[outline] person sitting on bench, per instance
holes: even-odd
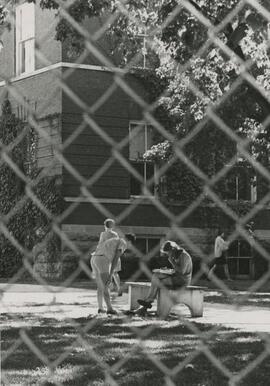
[[[168,273],[158,272],[153,273],[151,281],[151,286],[148,294],[145,299],[138,299],[137,301],[145,310],[152,307],[152,303],[158,294],[158,290],[162,287],[172,288],[179,288],[190,285],[192,276],[192,271],[193,267],[192,260],[188,252],[173,241],[166,241],[161,248],[161,252],[167,255],[169,261],[173,268],[172,270],[168,270]]]

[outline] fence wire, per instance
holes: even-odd
[[[153,316],[133,318],[120,312],[115,318],[75,315],[82,300],[85,312],[89,311],[89,293],[96,287],[89,260],[97,241],[97,235],[88,235],[88,248],[83,247],[63,227],[83,202],[104,218],[114,218],[119,229],[138,229],[129,220],[135,212],[147,202],[167,220],[166,234],[160,235],[160,243],[153,248],[142,252],[138,246],[132,251],[140,262],[125,281],[151,280],[152,275],[150,262],[158,255],[161,242],[167,239],[177,240],[199,262],[192,279],[193,286],[203,284],[206,298],[213,296],[224,300],[232,315],[255,303],[259,291],[269,284],[270,271],[267,267],[259,276],[248,282],[249,288],[237,292],[232,290],[232,284],[216,274],[208,284],[205,279],[215,252],[200,245],[184,224],[200,208],[213,208],[224,215],[230,225],[228,243],[233,243],[240,238],[250,244],[251,240],[247,225],[269,208],[269,164],[252,151],[255,142],[269,129],[269,110],[260,121],[261,131],[254,129],[251,137],[232,127],[222,118],[222,110],[242,87],[255,90],[254,105],[262,98],[269,105],[269,3],[260,1],[230,1],[218,21],[211,17],[211,11],[223,6],[206,1],[189,1],[131,2],[123,0],[112,2],[114,9],[107,10],[94,32],[73,11],[99,6],[94,2],[73,1],[65,2],[56,0],[52,2],[36,2],[35,9],[45,8],[58,16],[42,27],[42,38],[35,45],[35,57],[41,66],[29,75],[40,76],[43,68],[51,67],[54,90],[48,97],[42,93],[43,110],[48,111],[55,98],[61,98],[61,104],[72,103],[82,119],[74,131],[65,133],[65,113],[44,117],[38,106],[25,96],[25,89],[19,83],[27,80],[27,72],[9,76],[6,65],[1,70],[1,96],[7,95],[22,127],[7,139],[3,134],[8,121],[1,120],[1,172],[8,170],[24,187],[15,199],[1,190],[1,202],[10,199],[13,205],[1,206],[1,262],[4,279],[1,289],[1,384],[88,385],[124,385],[147,384],[184,385],[249,384],[255,380],[261,384],[268,384],[270,345],[268,314],[263,314],[258,306],[257,324],[268,324],[268,331],[247,331],[249,320],[241,320],[239,329],[225,328],[220,317],[215,324],[209,322],[213,313],[220,316],[220,309],[205,308],[203,323],[184,314],[174,314],[165,322]],[[142,123],[151,127],[164,144],[171,144],[170,160],[159,162],[154,174],[149,177],[139,172],[126,154],[130,141],[139,136]],[[239,159],[267,184],[263,195],[252,203],[242,202],[237,196],[233,206],[217,192],[217,186],[239,163]],[[187,150],[208,125],[212,125],[221,137],[235,147],[226,160],[220,153],[222,166],[210,174],[201,168],[196,156],[190,157]],[[108,131],[97,117],[110,102],[116,90],[121,90],[124,96],[141,109],[141,120],[127,119],[135,124],[135,134],[131,137],[128,126],[122,138]],[[95,186],[116,163],[142,188],[141,194],[126,199],[124,208],[116,214],[110,205],[110,186],[104,187],[106,200],[95,195]],[[69,158],[68,150],[86,130],[91,130],[109,150],[103,164],[86,176]],[[156,110],[176,92],[185,89],[191,93],[200,109],[192,127],[180,134],[185,117],[179,120],[172,129],[156,115]],[[116,66],[98,42],[107,38],[111,28],[125,16],[123,29],[132,26],[141,42],[141,50],[136,49],[123,66]],[[192,201],[167,202],[162,193],[168,182],[160,183],[175,163],[182,164],[202,188]],[[43,48],[55,33],[59,20],[79,37],[81,52],[58,68]],[[149,74],[150,57],[156,53],[172,81],[152,98],[139,92],[129,80],[136,73]],[[77,91],[80,87],[70,81],[81,67],[93,76],[95,70],[111,75],[112,83],[91,105]],[[184,15],[187,23],[194,23],[188,33],[204,30],[206,38],[184,61],[177,58],[176,37],[171,35],[171,46],[161,39],[178,23],[178,44],[193,44],[186,33],[188,26],[179,24]],[[211,73],[205,80],[210,85],[216,81],[215,76],[224,76],[222,66],[231,66],[231,79],[225,79],[224,87],[207,95],[200,82],[197,64],[210,58],[220,74]],[[1,7],[9,26],[3,25],[3,53],[5,49],[5,36],[18,29],[17,3],[6,1]],[[48,262],[58,277],[52,282],[49,274],[37,269],[37,251],[46,252],[52,236],[57,239]],[[268,267],[269,251],[258,231],[252,241],[252,249]],[[264,38],[264,58],[251,54],[243,56],[247,46],[246,37],[255,34],[254,52]],[[78,188],[78,194],[67,200],[63,181],[68,174]],[[48,201],[52,179],[62,202],[61,211]],[[30,286],[35,298],[27,303],[28,293],[12,293],[22,281]],[[28,157],[22,168],[14,155],[25,140],[28,145],[24,150]],[[170,109],[185,109],[191,116],[195,114],[195,107],[180,99]],[[51,149],[51,157],[40,167],[40,143]],[[19,228],[25,228],[24,237],[19,237],[10,224],[19,216]],[[65,275],[65,255],[71,256],[77,264]],[[89,284],[85,293],[75,288],[83,280]],[[235,31],[235,44],[223,31]],[[86,66],[89,54],[99,66]],[[148,18],[141,16],[147,6],[152,10]],[[28,228],[22,213],[32,215]],[[39,192],[45,178],[47,182],[45,194]],[[135,37],[130,34],[124,44],[132,44]],[[156,19],[170,8],[160,24]],[[269,307],[268,293],[261,293]],[[19,258],[12,260],[10,253],[18,253]],[[243,212],[238,210],[241,203],[248,209]],[[260,76],[253,75],[265,66]],[[153,193],[153,184],[160,188]],[[122,100],[116,101],[121,108]],[[36,233],[41,228],[42,236]]]

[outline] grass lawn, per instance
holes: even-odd
[[[153,313],[146,318],[130,318],[122,315],[110,317],[93,315],[87,318],[65,319],[50,318],[41,312],[18,312],[1,312],[2,385],[10,385],[83,385],[99,386],[104,385],[143,386],[176,385],[217,386],[228,385],[228,377],[243,373],[246,376],[234,384],[246,386],[270,385],[270,334],[231,328],[220,324],[202,323],[187,317],[180,318],[174,313],[165,321],[158,320]],[[233,299],[223,296],[220,291],[210,291],[205,302],[218,307],[225,303],[229,305]],[[249,307],[262,308],[270,306],[270,294],[255,295],[246,301]],[[36,303],[36,308],[40,307],[42,303]],[[49,367],[55,371],[50,375]],[[250,369],[245,374],[245,368]]]

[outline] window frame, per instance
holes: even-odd
[[[160,250],[161,244],[161,240],[162,240],[164,236],[162,235],[142,235],[140,233],[136,239],[137,240],[141,240],[145,241],[145,246],[146,251],[144,252],[140,252],[146,255],[148,255],[153,249],[152,247],[150,250],[149,244],[150,240],[152,240],[156,241],[156,245],[159,246],[159,250]],[[158,257],[160,254],[160,252],[158,252]]]
[[[241,192],[239,187],[240,185],[239,175],[235,174],[236,175],[233,175],[231,180],[234,184],[235,191],[235,195],[234,198],[232,198],[222,197],[226,200],[243,201],[244,201],[252,203],[256,203],[257,201],[257,180],[256,175],[251,176],[249,177],[249,181],[247,181],[247,187],[249,187],[249,192],[250,198],[248,199],[244,199],[239,196]],[[230,165],[225,165],[225,167],[230,167]],[[228,181],[228,176],[226,173],[226,178]],[[233,170],[233,169],[234,168],[230,169]]]
[[[16,76],[24,75],[25,74],[29,74],[35,71],[35,49],[36,27],[35,8],[35,4],[26,2],[16,6],[15,31],[15,68]],[[29,8],[29,11],[33,12],[33,23],[32,27],[33,31],[28,38],[23,38],[23,26],[22,13],[25,12],[26,8]],[[28,56],[27,54],[26,56],[27,46],[30,42],[29,52],[30,52],[29,56],[30,60],[27,60]],[[30,66],[28,69],[27,66],[30,62]]]
[[[145,121],[136,120],[132,120],[130,121],[129,122],[129,161],[130,163],[134,163],[143,164],[144,171],[143,174],[144,183],[146,186],[147,180],[147,164],[152,164],[154,168],[154,189],[153,187],[154,192],[151,196],[152,198],[156,197],[156,191],[155,187],[158,183],[157,178],[157,168],[155,163],[147,161],[145,161],[142,159],[135,159],[130,157],[130,153],[131,133],[131,127],[134,126],[144,126],[144,148],[145,146],[144,153],[151,147],[148,148],[148,134],[147,129],[152,125],[148,125]],[[130,190],[130,197],[132,198],[145,197],[149,197],[149,195],[145,195],[142,193],[138,195],[134,194],[133,195]]]
[[[254,257],[253,257],[251,244],[246,240],[244,239],[237,239],[233,241],[236,243],[236,253],[233,254],[229,248],[229,253],[228,257],[229,263],[230,266],[230,262],[235,265],[235,277],[240,279],[242,278],[243,279],[252,278],[254,274],[253,271],[253,265]],[[241,273],[241,265],[245,263],[249,264],[248,265],[248,273]],[[244,253],[243,255],[242,251],[244,246],[249,248],[247,249],[249,249],[248,253]]]

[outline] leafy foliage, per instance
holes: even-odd
[[[257,127],[263,123],[269,112],[269,103],[267,99],[270,88],[270,75],[268,40],[267,32],[268,22],[255,8],[236,0],[191,0],[182,3],[176,0],[146,0],[121,2],[116,0],[97,1],[77,0],[68,4],[64,11],[70,14],[75,22],[70,23],[63,13],[57,28],[56,38],[69,44],[71,51],[77,54],[85,49],[85,36],[81,36],[76,26],[76,22],[85,24],[89,18],[98,17],[106,24],[106,36],[110,40],[111,50],[109,54],[111,60],[117,59],[116,64],[131,68],[141,65],[142,54],[146,55],[146,67],[152,69],[139,68],[135,72],[143,81],[149,92],[151,101],[155,101],[155,116],[169,134],[173,134],[180,145],[187,136],[191,136],[191,140],[182,149],[187,161],[170,162],[174,159],[176,144],[171,142],[165,135],[157,135],[155,139],[156,145],[145,155],[145,159],[163,160],[168,166],[165,176],[168,188],[167,193],[169,199],[186,201],[199,194],[203,186],[202,180],[189,171],[190,161],[207,176],[211,178],[227,164],[237,152],[237,142],[224,131],[225,124],[233,133],[250,140],[245,150],[268,168],[269,127],[265,127],[258,132]],[[41,0],[41,8],[58,9],[59,3],[53,0]],[[243,62],[247,62],[244,69],[253,80],[250,84],[243,76]],[[269,1],[261,0],[259,4],[269,10]],[[224,122],[223,130],[214,120],[215,116]],[[146,52],[142,52],[143,38],[146,43]],[[201,128],[196,135],[192,134],[199,124]],[[257,87],[262,87],[267,94],[261,93]],[[221,194],[222,189],[220,184],[220,191],[216,188],[216,193]],[[238,162],[237,157],[233,162]]]
[[[269,112],[270,69],[268,41],[268,20],[254,8],[237,0],[190,0],[182,3],[176,0],[130,0],[123,2],[116,0],[77,0],[66,5],[57,27],[56,38],[68,44],[71,53],[78,55],[81,51],[86,49],[85,39],[76,26],[76,22],[86,26],[90,18],[99,18],[106,27],[106,37],[110,42],[109,58],[119,66],[129,66],[129,70],[142,80],[149,92],[151,102],[155,102],[155,116],[169,134],[173,134],[180,146],[187,137],[192,138],[181,149],[187,161],[175,162],[174,157],[177,142],[169,140],[168,136],[160,134],[155,137],[155,146],[145,154],[145,159],[161,160],[169,166],[165,175],[168,187],[167,192],[168,198],[172,200],[191,200],[202,191],[202,180],[189,171],[190,162],[203,172],[205,176],[211,178],[230,162],[239,149],[232,135],[236,134],[241,138],[249,138],[245,150],[263,165],[268,168],[269,128],[264,122]],[[57,10],[64,5],[52,0],[41,0],[40,7]],[[269,10],[270,6],[268,0],[260,0],[259,4]],[[143,53],[146,57],[146,68],[141,68]],[[249,164],[248,160],[241,154],[241,163]],[[215,190],[221,195],[222,189],[220,183]],[[72,16],[72,24],[65,16],[65,12]],[[146,51],[142,52],[143,40],[146,44]],[[218,123],[214,119],[222,120],[223,127]],[[237,156],[232,162],[240,162]],[[265,189],[261,189],[261,195],[265,195]],[[247,80],[246,74],[251,78],[251,82]],[[257,130],[261,124],[263,129]]]
[[[30,197],[26,195],[25,186],[25,182],[18,173],[22,173],[28,180],[29,186],[38,176],[38,171],[36,167],[36,138],[31,129],[25,125],[12,113],[10,103],[7,99],[2,106],[2,115],[0,119],[0,138],[2,150],[2,161],[0,167],[0,206],[1,220],[0,249],[0,276],[10,276],[16,273],[21,266],[24,256],[15,245],[16,241],[23,249],[30,251],[36,243],[44,238],[44,234],[48,232],[51,220]],[[33,186],[32,191],[36,198],[53,214],[59,213],[61,209],[61,200],[60,189],[56,178],[45,177],[39,179],[38,183]],[[49,250],[54,259],[57,257],[56,251],[59,246],[55,236],[51,235],[48,239]],[[37,235],[36,231],[37,229],[41,230]]]

